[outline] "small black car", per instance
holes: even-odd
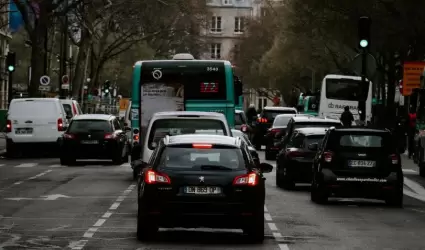
[[[327,128],[302,128],[300,129],[296,129],[289,140],[288,144],[278,153],[276,161],[276,186],[288,189],[293,189],[296,183],[311,183],[312,169],[313,160],[316,154],[316,151],[309,148],[310,144],[317,143],[323,139],[326,132]]]
[[[398,207],[402,207],[403,203],[403,175],[401,165],[401,160],[397,148],[393,143],[391,133],[386,130],[380,130],[361,128],[331,128],[327,132],[320,146],[316,143],[309,146],[311,150],[319,149],[314,160],[312,185],[311,192],[311,201],[318,203],[323,203],[327,201],[329,196],[339,197],[360,198],[381,199],[386,201],[390,205]]]
[[[148,240],[155,235],[159,227],[168,228],[178,227],[191,228],[205,227],[214,228],[242,228],[252,241],[259,242],[264,241],[264,220],[265,180],[263,173],[271,172],[273,167],[264,163],[256,166],[248,151],[247,145],[239,138],[210,135],[192,135],[167,136],[160,141],[151,158],[149,163],[143,163],[138,184],[138,206],[137,239],[142,240]]]
[[[86,114],[74,117],[62,137],[59,141],[60,145],[60,159],[61,165],[72,165],[78,159],[111,159],[116,164],[120,164],[128,160],[129,148],[129,144],[126,132],[122,127],[117,117],[111,115],[95,114]]]

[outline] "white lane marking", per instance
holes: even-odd
[[[0,164],[0,168],[1,167],[5,166],[5,164]]]
[[[282,250],[289,250],[289,248],[287,244],[280,244],[279,242],[282,237],[281,233],[276,231],[280,231],[279,230],[274,222],[273,224],[272,218],[266,206],[264,206],[264,211],[265,211],[264,215],[265,221],[271,221],[267,223],[268,226],[271,231],[272,231],[273,235],[273,236],[278,243],[279,248]]]
[[[38,163],[22,163],[24,164],[20,164],[14,167],[18,168],[30,168],[38,165]]]
[[[403,173],[416,173],[418,172],[412,169],[402,169]]]
[[[117,199],[111,206],[108,210],[108,211],[103,214],[102,218],[98,219],[95,224],[86,231],[83,236],[82,239],[76,242],[71,242],[67,247],[73,250],[79,250],[83,249],[88,242],[88,238],[92,238],[94,235],[99,229],[107,220],[109,218],[113,215],[114,211],[112,210],[116,210],[124,199],[131,193],[136,186],[136,184],[132,184],[124,191],[122,193]]]
[[[425,196],[425,188],[421,186],[421,185],[416,182],[409,179],[405,177],[404,178],[404,184],[410,188],[412,190],[418,194],[422,196]]]
[[[18,185],[22,184],[23,181],[17,181],[19,182],[15,182],[14,185]]]
[[[404,189],[403,191],[404,195],[408,196],[412,198],[414,198],[421,201],[425,202],[425,197],[411,191]]]
[[[264,216],[265,220],[268,221],[272,221],[271,215],[269,213],[265,213]]]
[[[278,231],[278,229],[275,223],[268,223],[268,225],[271,231]]]
[[[126,162],[128,163],[124,163],[119,166],[123,167],[130,167],[130,163]]]
[[[52,171],[53,170],[48,170],[46,171],[45,171],[39,174],[32,177],[28,178],[28,180],[33,180],[39,177],[43,176]]]
[[[46,171],[45,171],[29,178],[27,179],[26,180],[26,181],[31,180],[33,180],[37,178],[47,174],[48,173],[52,172],[54,170],[48,170]],[[14,183],[10,186],[0,190],[0,193],[10,188],[21,184],[25,182],[25,180],[21,181],[19,181]]]
[[[64,167],[62,165],[58,164],[53,164],[55,165],[50,165],[49,168],[55,168]]]

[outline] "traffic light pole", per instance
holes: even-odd
[[[358,89],[360,89],[360,97],[358,103],[358,109],[360,112],[360,121],[364,124],[366,124],[366,104],[367,94],[365,97],[364,93],[366,93],[366,88],[368,92],[368,83],[366,79],[367,71],[367,51],[366,49],[362,49],[362,61],[361,80],[362,87]]]
[[[8,75],[8,107],[9,107],[11,102],[13,98],[13,72],[10,72],[9,70]]]

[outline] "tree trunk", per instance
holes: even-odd
[[[40,21],[31,37],[32,44],[31,61],[31,83],[28,89],[28,93],[30,97],[34,97],[39,95],[39,89],[38,91],[40,79],[43,75],[46,67],[45,62],[46,51],[44,45],[45,38],[47,31],[47,26]]]
[[[79,49],[74,73],[74,77],[72,83],[73,88],[72,91],[72,97],[77,98],[81,92],[81,88],[83,83],[85,82],[84,75],[85,65],[86,61],[87,53],[88,50],[90,45],[88,40],[82,43]]]

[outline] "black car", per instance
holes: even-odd
[[[233,137],[237,137],[241,138],[248,147],[248,149],[256,164],[260,164],[258,152],[256,150],[254,146],[250,141],[247,135],[244,133],[235,129],[232,129],[232,133]]]
[[[62,165],[72,165],[78,159],[111,159],[116,164],[120,164],[128,160],[129,148],[129,144],[125,129],[123,129],[117,117],[111,115],[95,114],[86,114],[84,115],[75,116],[59,141],[60,145],[60,161]]]
[[[262,112],[259,116],[255,125],[253,140],[252,141],[255,146],[257,150],[260,150],[262,145],[266,145],[265,136],[268,130],[272,125],[276,116],[282,114],[297,114],[297,110],[295,108],[287,107],[269,107],[267,106],[263,108]]]
[[[139,240],[148,240],[155,235],[159,227],[168,228],[178,227],[189,228],[207,227],[212,228],[241,228],[254,242],[260,242],[264,240],[264,220],[265,180],[263,173],[271,172],[273,167],[264,163],[256,166],[248,151],[247,145],[239,138],[211,135],[192,135],[167,136],[161,140],[148,163],[143,163],[138,185],[138,209],[137,236]]]
[[[380,130],[361,128],[342,128],[336,129],[332,128],[327,131],[322,144],[312,144],[309,149],[318,151],[314,160],[311,194],[311,201],[318,203],[325,203],[330,196],[339,197],[383,199],[390,205],[398,207],[402,207],[403,203],[403,175],[401,165],[401,160],[396,145],[393,143],[391,133],[386,130]]]
[[[311,117],[311,115],[301,114],[282,114],[276,116],[273,123],[271,127],[267,132],[265,136],[266,149],[265,150],[265,159],[268,160],[272,160],[276,159],[276,155],[279,150],[279,147],[275,144],[281,141],[281,140],[286,134],[286,132],[287,126],[292,117]]]
[[[311,150],[308,146],[314,143],[319,143],[324,138],[327,128],[302,128],[300,129],[296,129],[289,140],[288,144],[278,153],[276,160],[276,186],[288,189],[293,189],[296,183],[311,183],[313,160],[316,154],[316,150]]]

